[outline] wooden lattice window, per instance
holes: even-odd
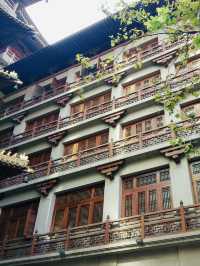
[[[4,144],[8,142],[10,139],[13,133],[13,128],[10,128],[0,131],[0,143]]]
[[[80,114],[78,113],[83,113],[84,111],[88,112],[88,111],[92,110],[93,107],[109,102],[111,99],[111,92],[109,92],[107,93],[90,98],[88,100],[84,100],[86,101],[80,103],[74,104],[71,107],[71,115]]]
[[[187,115],[187,116],[196,115],[194,116],[199,116],[200,114],[200,102],[195,102],[197,103],[193,103],[186,106],[182,108],[183,113]]]
[[[151,212],[158,211],[165,209],[171,209],[170,186],[170,182],[169,169],[163,169],[144,174],[138,175],[132,177],[124,178],[122,184],[123,187],[122,192],[122,217],[126,217],[139,214]]]
[[[122,132],[123,130],[123,136],[124,138],[137,135],[141,133],[143,133],[156,129],[160,128],[164,126],[164,115],[160,115],[151,118],[145,119],[141,121],[135,122],[127,125],[123,127]]]
[[[52,123],[56,121],[57,121],[58,117],[58,112],[54,112],[50,113],[46,115],[39,117],[38,117],[32,120],[28,121],[27,122],[26,127],[26,131],[30,131],[36,129],[40,130],[42,127],[43,126],[47,126],[47,127]]]
[[[160,72],[155,72],[157,73],[154,73],[136,81],[130,82],[129,83],[124,85],[123,89],[123,93],[124,95],[128,95],[136,92],[140,90],[148,87],[153,85],[157,83],[161,80]]]
[[[64,155],[67,156],[75,155],[76,154],[81,151],[83,151],[97,147],[108,143],[108,131],[107,131],[99,134],[95,135],[89,137],[73,143],[65,145],[64,151]]]
[[[33,233],[36,218],[38,207],[38,203],[39,202],[35,201],[33,202],[29,202],[3,208],[2,209],[0,219],[0,238],[1,240],[8,236],[8,239],[12,239],[20,237],[28,237],[32,235]]]
[[[200,203],[200,161],[194,161],[196,162],[192,162],[190,165],[191,170],[192,178],[193,189],[195,202],[198,204]]]
[[[139,47],[144,55],[145,54],[148,52],[153,52],[156,48],[157,50],[158,44],[158,39],[156,39],[151,41],[150,41],[144,44]]]
[[[62,87],[66,84],[67,77],[64,77],[59,79],[55,78],[53,79],[52,84],[52,88],[56,89]]]
[[[199,56],[197,57],[191,58],[187,63],[186,65],[181,64],[177,64],[176,66],[176,70],[177,74],[180,74],[185,72],[191,69],[191,70],[197,68],[199,68],[200,66],[200,58]]]
[[[101,222],[102,221],[103,209],[104,185],[100,184],[93,187],[86,188],[76,191],[70,192],[66,194],[57,196],[56,200],[53,220],[52,225],[52,231],[58,231],[64,229],[68,227],[72,227],[84,225]]]
[[[125,51],[124,51],[123,55],[123,59],[126,60],[128,59],[129,60],[133,58],[137,55],[137,49],[134,47],[129,49]]]
[[[30,166],[34,167],[35,166],[42,164],[49,161],[50,159],[51,153],[51,149],[46,149],[35,153],[29,154],[29,162]]]

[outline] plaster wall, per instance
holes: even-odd
[[[52,266],[56,265],[57,266],[116,266],[161,266],[159,265],[166,266],[186,266],[190,265],[195,266],[199,266],[200,254],[200,248],[196,246],[189,247],[191,246],[180,247],[168,248],[163,249],[151,250],[142,251],[137,253],[120,253],[117,255],[110,255],[98,256],[91,258],[86,257],[80,260],[65,262],[64,260],[60,262],[44,264],[40,264],[43,266],[51,265]]]

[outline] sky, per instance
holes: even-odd
[[[104,4],[112,8],[119,1],[117,0],[99,0],[47,0],[49,1],[43,0],[27,8],[27,11],[38,28],[48,43],[51,44],[80,30],[104,18],[105,14],[101,10],[101,5]]]

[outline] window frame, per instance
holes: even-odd
[[[144,193],[145,195],[145,210],[144,214],[164,210],[163,205],[163,194],[164,189],[169,189],[169,195],[170,199],[169,200],[170,208],[165,208],[167,209],[171,209],[172,207],[172,198],[171,191],[170,172],[169,174],[169,178],[168,180],[160,181],[160,176],[161,178],[160,172],[168,170],[169,172],[169,167],[165,167],[158,170],[152,170],[147,172],[143,174],[140,174],[132,175],[128,177],[122,178],[122,186],[121,207],[121,216],[122,218],[127,217],[126,214],[127,209],[126,208],[126,200],[129,196],[131,199],[131,212],[131,216],[139,215],[143,214],[139,211],[139,193]],[[155,174],[155,183],[145,185],[137,186],[137,180],[141,178],[152,174]],[[156,210],[150,210],[150,203],[149,196],[151,191],[156,191],[156,197],[157,205]],[[126,189],[124,188],[124,184],[126,180],[132,180],[132,187]]]
[[[51,228],[51,232],[61,231],[67,229],[70,222],[70,209],[75,209],[75,226],[71,226],[74,227],[82,226],[86,225],[93,224],[94,218],[94,214],[95,204],[97,204],[101,203],[102,205],[102,218],[103,220],[103,215],[104,193],[104,183],[100,183],[95,185],[80,189],[73,190],[63,194],[57,195],[55,203],[52,221]],[[67,203],[69,196],[74,194],[75,195],[80,192],[86,190],[90,191],[90,197],[80,200],[76,202]],[[62,223],[63,228],[55,230],[56,222],[56,214],[58,210],[63,210],[63,219],[61,225]],[[83,224],[80,223],[81,211],[83,206],[88,206],[88,212],[87,223],[83,225]],[[95,195],[96,191],[100,186],[103,192],[103,195]],[[59,203],[59,197],[64,197],[65,203]],[[94,222],[97,223],[99,222]]]

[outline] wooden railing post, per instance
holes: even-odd
[[[117,98],[113,97],[112,104],[112,110],[114,110],[116,105],[116,99]]]
[[[109,214],[106,219],[105,226],[104,242],[106,244],[108,244],[110,239],[110,219]]]
[[[50,159],[48,163],[47,170],[47,175],[50,175],[52,164],[52,160]]]
[[[109,157],[113,157],[113,140],[111,137],[111,140],[109,144],[109,148],[108,146],[109,150]]]
[[[140,223],[140,227],[141,239],[143,240],[145,237],[145,227],[144,218],[144,214],[142,214],[141,217]]]
[[[64,249],[67,250],[69,249],[70,239],[70,228],[69,226],[66,233],[66,237],[64,243]]]
[[[31,256],[33,256],[35,252],[35,248],[37,240],[38,235],[36,234],[38,233],[35,233],[32,238],[31,249]]]
[[[82,153],[78,152],[77,157],[77,166],[80,166],[81,154]]]
[[[3,240],[2,243],[1,257],[3,258],[5,256],[5,252],[7,240],[7,235],[6,235]]]
[[[180,217],[181,230],[182,232],[186,232],[187,230],[187,228],[185,216],[185,212],[183,202],[182,200],[180,203],[179,211]]]

